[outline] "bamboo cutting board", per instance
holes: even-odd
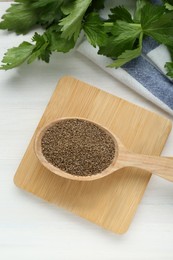
[[[123,142],[126,146],[135,152],[148,154],[159,155],[165,143],[171,129],[171,123],[168,119],[139,107],[124,100],[70,77],[65,77],[60,80],[58,85],[53,94],[22,160],[17,170],[14,181],[17,186],[51,203],[53,203],[116,233],[124,233],[128,228],[149,181],[151,174],[147,174],[140,170],[130,168],[121,170],[116,173],[100,179],[89,182],[85,182],[69,180],[58,176],[50,172],[42,166],[36,157],[33,149],[34,137],[36,133],[42,126],[59,117],[77,116],[87,118],[99,123],[106,127],[116,134]]]

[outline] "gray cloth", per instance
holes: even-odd
[[[158,45],[155,41],[150,38],[146,38],[143,44],[143,52],[141,56],[131,61],[123,66],[123,69],[126,71],[139,82],[148,90],[155,96],[163,102],[170,108],[173,110],[173,83],[157,69],[153,66],[147,57],[146,54],[157,47]]]

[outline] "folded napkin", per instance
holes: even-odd
[[[143,50],[141,56],[131,61],[126,64],[121,68],[116,69],[112,68],[109,68],[106,66],[112,63],[112,59],[97,54],[98,49],[93,47],[85,40],[77,47],[77,51],[85,56],[96,64],[105,71],[129,87],[167,112],[173,116],[173,82],[170,78],[166,76],[166,72],[164,68],[164,63],[171,60],[170,55],[166,47],[162,45],[158,45],[154,40],[148,37],[144,40],[143,45]]]

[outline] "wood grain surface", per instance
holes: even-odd
[[[124,233],[128,228],[132,220],[138,205],[144,193],[151,175],[147,174],[143,171],[130,168],[121,170],[116,173],[98,180],[87,182],[68,180],[52,173],[43,167],[38,160],[34,152],[34,138],[38,130],[46,124],[59,117],[77,116],[87,118],[99,123],[108,128],[119,137],[128,148],[137,153],[159,155],[162,150],[171,129],[171,124],[169,120],[130,103],[80,81],[70,77],[63,77],[54,92],[31,141],[14,177],[14,181],[17,186],[51,203],[53,203],[70,211],[97,224],[116,233]]]

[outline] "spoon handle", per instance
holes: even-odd
[[[173,182],[173,157],[164,157],[154,156],[139,154],[132,153],[128,153],[127,155],[126,153],[126,163],[123,159],[123,162],[124,166],[129,166],[146,170],[165,179]]]

